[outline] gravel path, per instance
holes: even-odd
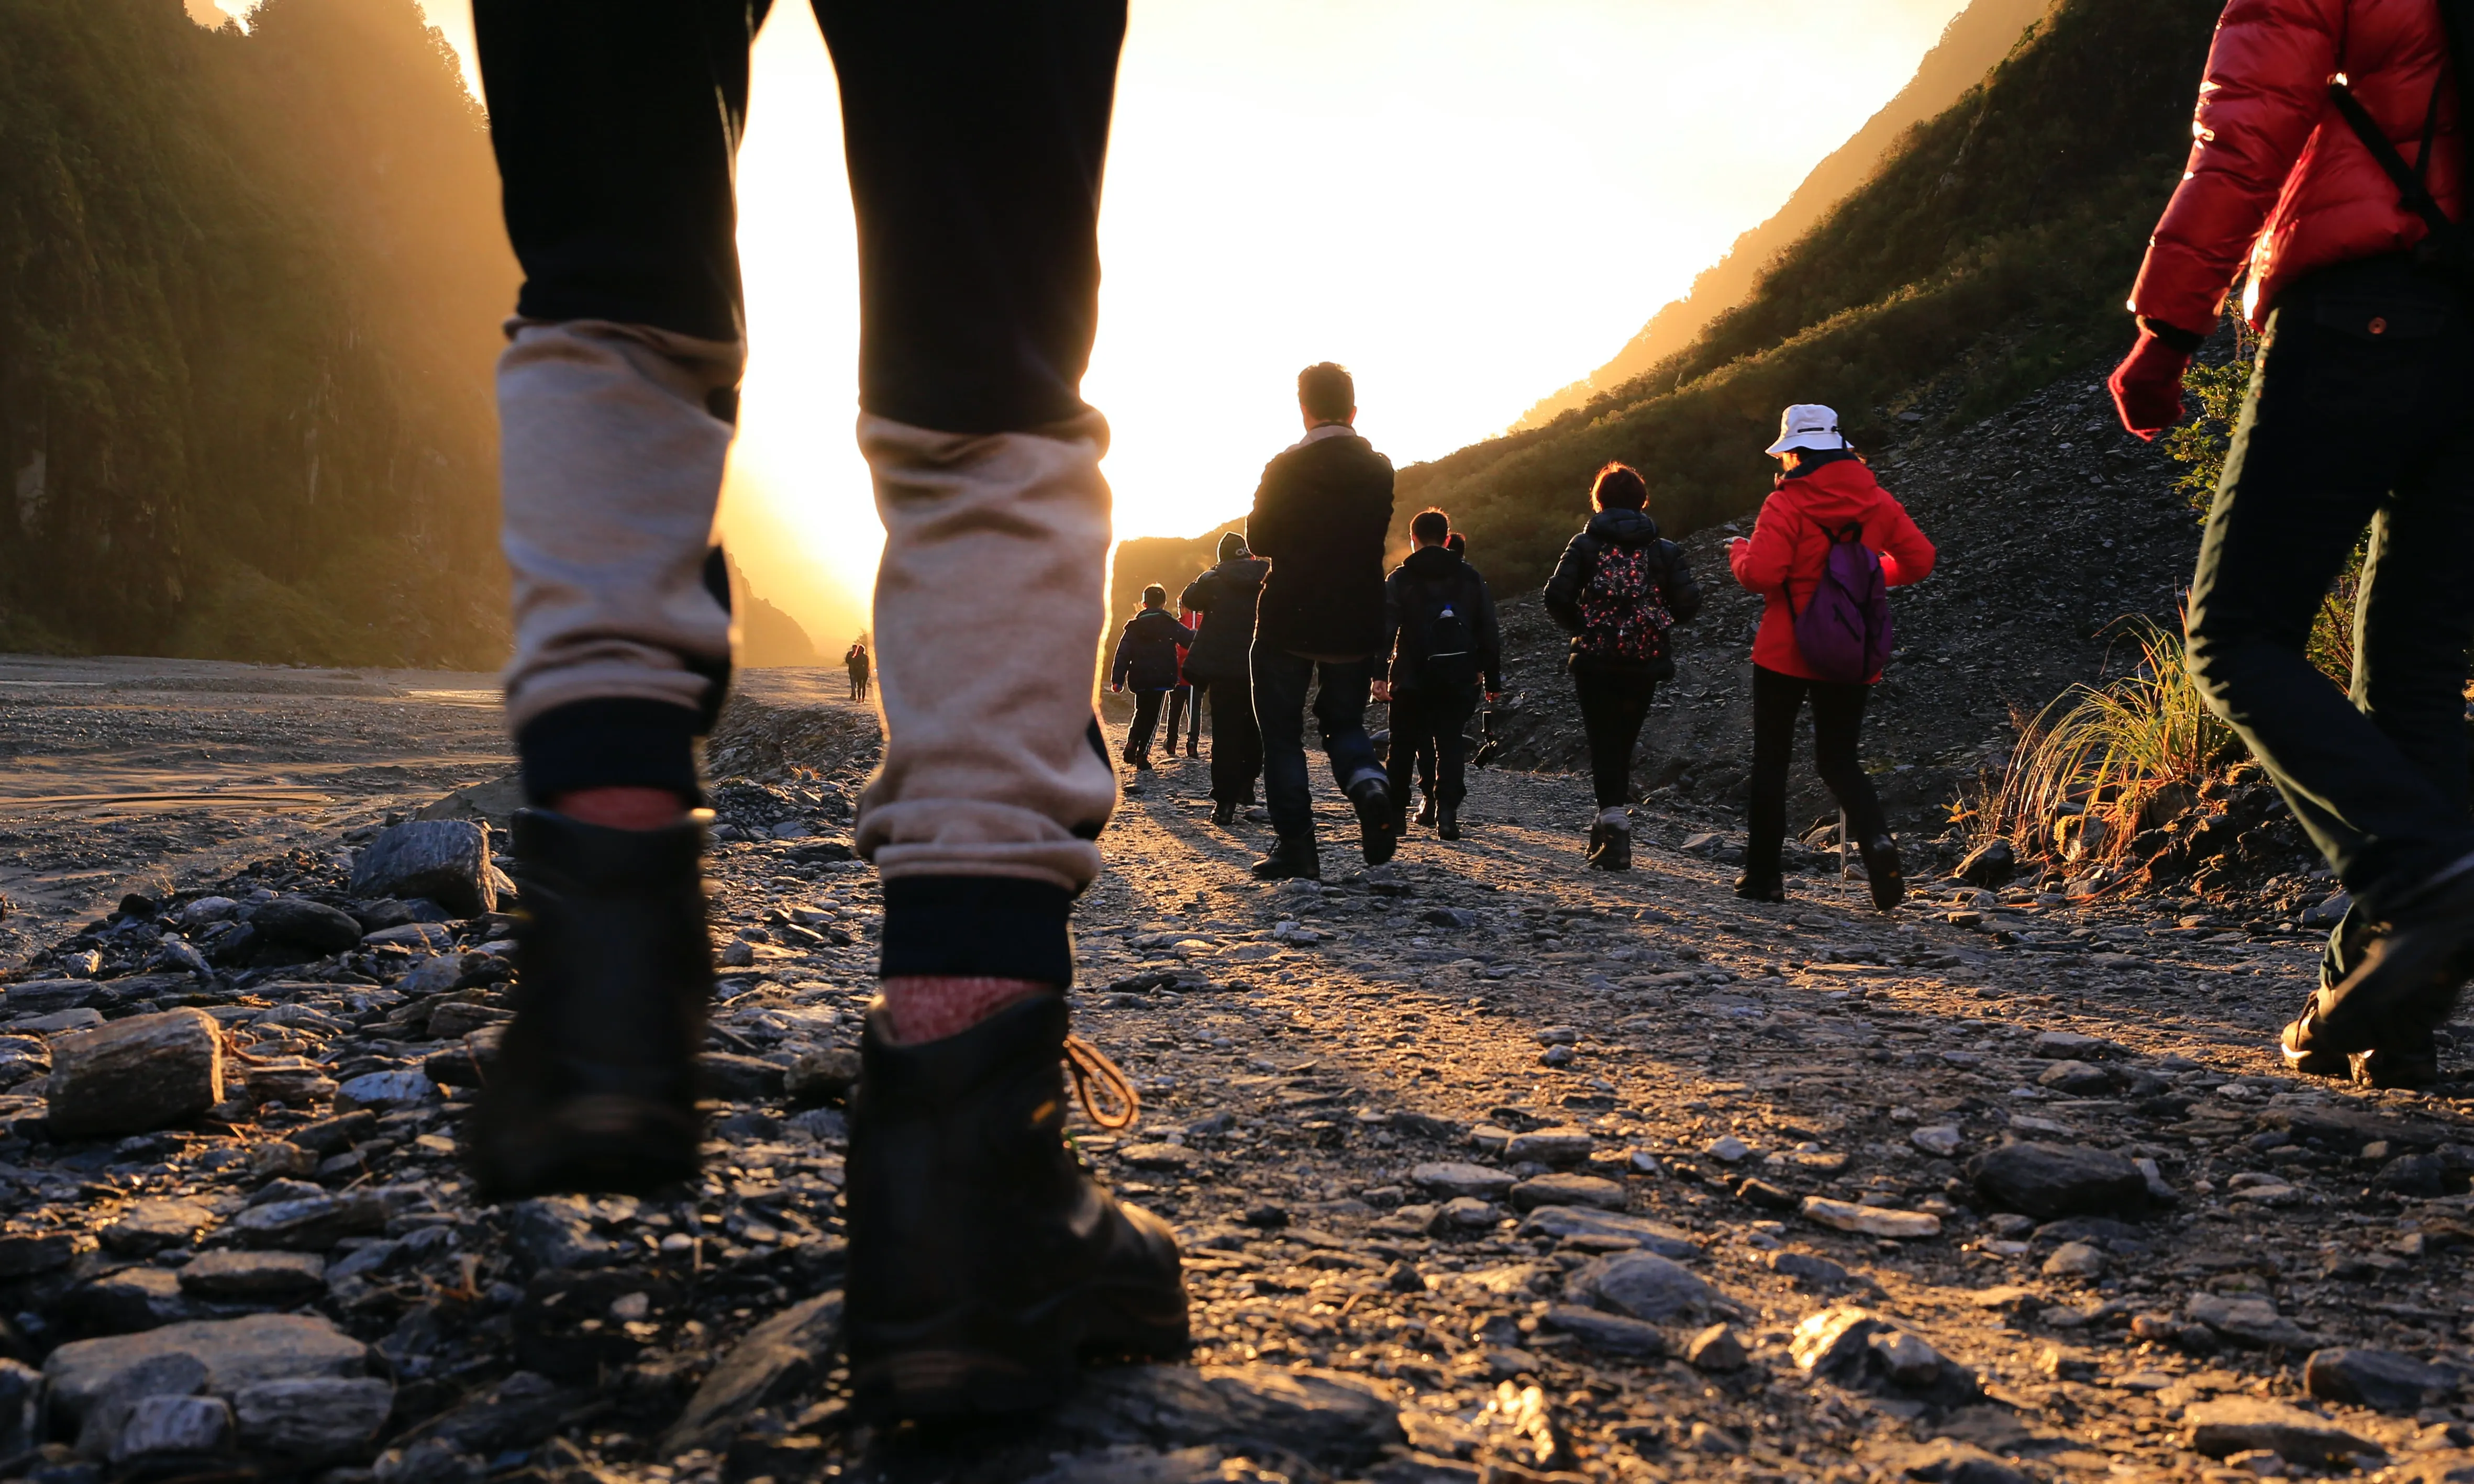
[[[1783,907],[1738,903],[1700,815],[1641,814],[1640,870],[1608,876],[1579,869],[1587,789],[1564,776],[1479,774],[1458,845],[1415,833],[1391,868],[1353,870],[1335,801],[1321,887],[1248,879],[1267,827],[1207,824],[1206,763],[1178,760],[1148,778],[1108,835],[1111,868],[1079,913],[1079,1028],[1134,1077],[1147,1107],[1137,1129],[1077,1142],[1115,1187],[1179,1225],[1197,1325],[1196,1363],[1096,1373],[1068,1411],[1031,1429],[930,1436],[852,1428],[834,1389],[844,1092],[879,915],[872,872],[837,856],[871,745],[864,717],[806,688],[759,685],[725,729],[716,931],[727,974],[708,1053],[718,1104],[707,1180],[672,1200],[473,1205],[453,1165],[454,1113],[503,1019],[503,917],[377,928],[357,946],[165,972],[172,945],[222,943],[188,905],[212,889],[271,923],[267,902],[308,897],[376,922],[393,914],[346,891],[344,858],[376,829],[303,826],[303,846],[66,935],[12,970],[0,1044],[0,1285],[8,1352],[47,1376],[55,1440],[33,1475],[70,1484],[86,1450],[164,1461],[136,1420],[334,1484],[459,1484],[523,1469],[556,1480],[857,1477],[1147,1484],[1246,1480],[2184,1478],[2474,1468],[2463,1409],[2474,1141],[2456,1095],[2355,1094],[2281,1075],[2268,1040],[2311,980],[2309,935],[2185,902],[1935,892],[1885,920],[1808,854]],[[53,1140],[37,1074],[73,1049],[60,1017],[118,1019],[200,1008],[252,1059],[206,1117],[120,1139]],[[200,1355],[206,1378],[135,1410],[135,1359]],[[240,1329],[281,1320],[292,1370],[243,1384]]]

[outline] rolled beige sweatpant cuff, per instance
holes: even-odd
[[[1104,570],[1110,535],[1111,496],[1097,466],[1106,446],[1106,423],[1096,414],[1033,432],[969,435],[935,432],[863,414],[858,428],[887,538],[875,592],[878,698],[886,721],[883,764],[861,798],[856,844],[888,881],[931,877],[1012,877],[1079,893],[1102,868],[1097,839],[1114,810],[1117,781],[1096,724],[1097,653],[1105,617]]]
[[[515,733],[546,712],[574,702],[622,699],[667,703],[698,711],[708,706],[730,658],[730,617],[702,582],[733,425],[711,411],[715,394],[736,387],[744,360],[740,344],[700,340],[644,325],[578,319],[561,322],[514,321],[497,371],[501,429],[503,547],[512,576],[516,651],[504,676],[509,724]]]

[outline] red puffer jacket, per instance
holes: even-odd
[[[1852,522],[1860,524],[1862,543],[1880,555],[1887,586],[1904,586],[1923,580],[1933,568],[1937,552],[1896,498],[1880,487],[1860,458],[1845,457],[1805,466],[1796,472],[1781,476],[1759,512],[1752,538],[1730,544],[1730,568],[1741,586],[1765,597],[1764,610],[1752,654],[1757,666],[1807,680],[1820,679],[1805,661],[1794,634],[1794,615],[1813,597],[1828,561],[1832,535]]]
[[[2230,0],[2219,21],[2199,95],[2187,171],[2160,221],[2130,299],[2132,312],[2197,334],[2213,329],[2224,293],[2247,255],[2251,273],[2244,299],[2244,317],[2260,328],[2283,286],[2314,269],[2408,249],[2428,233],[2421,219],[2398,204],[2398,190],[2328,99],[2327,84],[2339,73],[2409,163],[2416,162],[2435,86],[2440,94],[2434,156],[2426,179],[2436,200],[2453,217],[2462,215],[2462,156],[2456,87],[2448,86],[2447,39],[2433,0]]]

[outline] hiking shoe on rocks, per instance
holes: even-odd
[[[1625,809],[1603,810],[1592,824],[1587,859],[1589,868],[1603,871],[1625,871],[1631,869],[1632,841],[1629,818]]]
[[[1423,799],[1415,818],[1416,824],[1421,827],[1435,827],[1439,818],[1439,806],[1435,798],[1431,795],[1427,795]]]
[[[868,1016],[861,1042],[861,1075],[852,1108],[845,1200],[849,1240],[845,1337],[854,1406],[871,1420],[966,1418],[1022,1412],[1051,1405],[1073,1387],[1081,1359],[1181,1356],[1189,1346],[1186,1298],[1175,1234],[1156,1215],[1117,1202],[1065,1144],[1067,1064],[1092,1120],[1110,1130],[1129,1126],[1136,1109],[1130,1088],[1104,1057],[1069,1036],[1063,997],[1042,993],[957,1035],[913,1046],[892,1044],[882,1008]]]
[[[2441,1080],[2438,1045],[2433,1032],[2427,1028],[2410,1029],[2393,1042],[2384,1041],[2379,1046],[2348,1056],[2347,1075],[2356,1086],[2375,1089],[2417,1089],[2427,1088]]]
[[[1211,822],[1215,826],[1227,827],[1234,824],[1237,806],[1232,802],[1223,801],[1215,803],[1210,816]]]
[[[1459,841],[1462,837],[1456,804],[1443,804],[1437,808],[1435,826],[1438,838],[1447,841]]]
[[[2474,953],[2474,855],[2457,862],[2389,910],[2366,937],[2357,966],[2336,987],[2316,990],[2300,1017],[2285,1028],[2279,1043],[2287,1064],[2296,1069],[2317,1071],[2335,1057],[2413,1046],[2451,1016]],[[2388,1063],[2400,1065],[2413,1057],[2390,1052]]]
[[[1902,864],[1892,837],[1882,834],[1859,845],[1859,850],[1867,874],[1874,903],[1880,912],[1889,913],[1904,899],[1904,890]]]
[[[1351,785],[1346,792],[1359,823],[1364,860],[1368,866],[1379,866],[1391,860],[1396,852],[1399,832],[1395,826],[1395,810],[1387,779],[1378,775],[1368,775]]]
[[[466,1157],[483,1198],[495,1201],[552,1193],[649,1193],[696,1176],[701,1132],[694,1081],[714,976],[700,863],[706,832],[701,822],[642,831],[592,826],[547,810],[519,810],[512,826],[521,900],[516,930],[516,1016],[465,1129]]]
[[[1740,898],[1761,902],[1782,903],[1786,900],[1782,878],[1774,875],[1757,876],[1749,874],[1738,878],[1734,885],[1734,894]]]
[[[1251,865],[1250,872],[1255,878],[1268,880],[1291,878],[1320,879],[1319,852],[1312,835],[1280,837],[1267,856]]]

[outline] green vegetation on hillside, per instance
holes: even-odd
[[[0,505],[0,637],[59,647],[286,661],[493,664],[503,653],[503,571],[494,550],[497,455],[490,368],[518,275],[496,220],[497,184],[483,119],[413,0],[266,0],[247,32],[192,25],[178,0],[0,0],[0,464],[11,480]]]
[[[1749,301],[1716,321],[1693,345],[1625,386],[1550,422],[1402,471],[1399,511],[1442,504],[1471,536],[1502,591],[1539,582],[1585,514],[1589,477],[1607,459],[1639,466],[1654,488],[1653,512],[1673,535],[1750,513],[1767,491],[1772,465],[1760,455],[1786,402],[1825,401],[1838,408],[1858,446],[1880,443],[1896,415],[1946,382],[1960,389],[1948,418],[1970,420],[2130,338],[2123,301],[2150,229],[2189,149],[2189,114],[2219,0],[2062,0],[2025,41],[1953,108],[1911,132],[1876,176],[1778,259]]]

